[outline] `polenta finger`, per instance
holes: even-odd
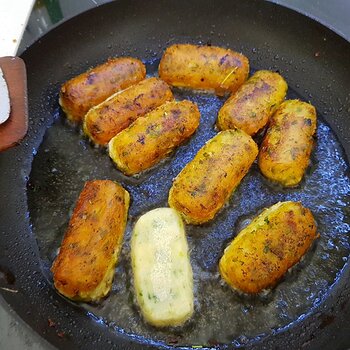
[[[207,142],[199,151],[193,160],[188,163],[175,179],[169,193],[168,201],[170,206],[180,212],[187,223],[200,224],[211,220],[222,207],[229,198],[231,194],[246,174],[257,156],[258,150],[257,146],[251,137],[242,131],[237,129],[223,131]]]
[[[302,206],[300,202],[280,202],[265,210],[259,215],[245,228],[236,236],[232,242],[225,250],[219,264],[220,273],[224,280],[233,288],[242,292],[256,294],[267,288],[273,287],[287,271],[291,267],[299,261],[309,248],[313,241],[317,238],[316,229],[316,223],[310,210]]]
[[[249,60],[243,55],[231,50],[213,46],[202,46],[186,44],[177,44],[171,46],[166,49],[161,59],[159,67],[159,76],[170,85],[208,91],[212,91],[219,95],[234,92],[242,85],[247,78],[249,73]]]
[[[250,135],[254,135],[268,123],[270,117],[283,101],[286,95],[287,89],[287,85],[283,77],[277,73],[265,70],[258,71],[251,77],[240,87],[236,93],[232,94],[219,111],[217,123],[219,129],[224,130],[235,128],[241,129]]]

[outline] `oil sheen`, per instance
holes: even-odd
[[[194,156],[204,143],[216,134],[215,125],[217,114],[225,99],[209,94],[174,89],[176,99],[188,99],[198,104],[201,114],[200,126],[191,139],[180,147],[170,156],[155,167],[137,177],[126,177],[117,170],[103,149],[94,148],[77,130],[68,125],[57,106],[55,123],[48,130],[34,160],[28,188],[28,202],[33,229],[39,245],[44,273],[52,285],[52,278],[49,270],[59,247],[77,198],[85,181],[95,179],[111,179],[119,182],[128,190],[132,199],[124,241],[110,295],[99,305],[78,304],[91,318],[110,327],[114,331],[129,334],[131,338],[147,341],[158,346],[177,345],[211,345],[221,343],[232,343],[242,347],[273,332],[278,332],[304,317],[325,299],[337,281],[350,253],[349,237],[350,223],[350,188],[349,167],[343,150],[335,135],[322,117],[318,118],[317,136],[311,159],[311,163],[302,182],[298,187],[286,190],[271,183],[262,176],[255,162],[227,204],[210,223],[199,226],[186,225],[186,229],[194,280],[195,311],[193,317],[181,328],[156,329],[146,324],[135,305],[130,256],[130,237],[136,220],[144,213],[155,208],[167,206],[168,193],[173,179]],[[224,249],[244,225],[264,208],[272,205],[279,201],[299,201],[311,210],[318,224],[319,238],[301,262],[292,269],[274,289],[262,295],[251,297],[237,294],[221,281],[218,271],[218,262]],[[147,72],[156,72],[158,61],[148,63]],[[287,98],[299,98],[290,88]]]

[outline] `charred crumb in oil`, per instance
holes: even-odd
[[[65,338],[66,335],[65,332],[61,331],[59,331],[56,333],[58,337],[63,338]]]
[[[334,316],[336,315],[327,314],[323,314],[319,317],[321,321],[320,328],[320,329],[324,329],[325,328],[334,322],[336,317]]]
[[[179,344],[180,340],[180,338],[173,336],[175,337],[171,337],[166,340],[166,342],[170,345],[175,345]]]
[[[52,319],[48,318],[48,326],[51,327],[55,327],[56,325],[56,324]]]
[[[216,347],[222,345],[222,343],[218,341],[218,340],[214,338],[210,338],[207,343],[208,346],[214,346]]]
[[[5,282],[7,285],[11,285],[15,284],[16,278],[15,280],[15,275],[7,268],[3,266],[0,265],[0,281],[3,280],[5,280]]]

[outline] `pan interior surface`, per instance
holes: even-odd
[[[129,220],[122,250],[116,272],[111,294],[99,305],[80,304],[81,308],[94,319],[140,339],[158,341],[167,344],[191,346],[235,343],[242,346],[266,336],[290,326],[306,316],[326,298],[337,279],[350,254],[349,217],[347,212],[349,205],[350,180],[345,154],[336,137],[322,117],[318,119],[317,138],[309,169],[304,180],[297,188],[283,189],[268,182],[260,173],[256,163],[232,196],[229,202],[213,221],[201,226],[187,225],[186,229],[188,238],[194,275],[196,305],[194,317],[181,328],[160,330],[147,326],[140,316],[134,301],[130,255],[130,237],[133,226],[138,217],[151,209],[167,206],[167,196],[173,179],[206,141],[216,134],[215,125],[217,113],[225,99],[208,94],[175,89],[175,96],[178,100],[187,99],[197,103],[201,112],[201,124],[195,135],[168,158],[152,169],[135,178],[124,176],[115,168],[104,149],[96,149],[82,136],[80,131],[67,123],[56,103],[53,112],[56,116],[54,124],[47,132],[34,160],[28,186],[28,199],[30,216],[39,246],[44,273],[53,289],[50,268],[55,257],[79,193],[85,181],[95,179],[111,179],[119,182],[131,193]],[[276,288],[262,295],[252,297],[241,295],[229,289],[221,280],[218,271],[218,262],[225,247],[246,223],[264,208],[285,200],[301,201],[303,205],[311,209],[317,221],[320,237],[302,261],[289,272]],[[153,76],[157,73],[158,60],[147,61],[148,73]],[[301,98],[293,90],[289,89],[288,98]]]
[[[350,318],[349,209],[349,172],[347,160],[350,156],[350,69],[349,64],[350,46],[348,42],[320,24],[298,13],[266,1],[210,0],[158,0],[151,3],[141,0],[118,0],[88,11],[59,25],[27,49],[21,56],[26,63],[28,82],[29,127],[27,136],[20,145],[0,154],[0,203],[5,203],[6,210],[0,210],[0,290],[4,299],[27,324],[56,347],[64,349],[80,349],[113,348],[127,350],[203,344],[216,349],[250,348],[343,349],[349,347]],[[224,100],[215,96],[175,90],[176,98],[187,98],[198,103],[202,115],[200,128],[191,140],[158,166],[138,178],[129,179],[119,173],[103,150],[94,148],[74,128],[67,124],[58,107],[58,92],[62,83],[113,56],[134,56],[146,62],[149,74],[153,76],[164,49],[174,43],[210,44],[233,49],[248,56],[252,70],[269,69],[280,72],[289,84],[289,97],[312,102],[319,114],[316,142],[307,176],[299,187],[286,191],[272,185],[262,177],[255,164],[225,207],[210,224],[198,227],[186,226],[195,278],[196,309],[193,319],[181,329],[157,330],[146,325],[134,304],[129,253],[130,232],[137,218],[147,210],[166,205],[168,192],[172,180],[205,142],[217,132],[214,127],[217,112]],[[127,231],[111,294],[100,306],[70,303],[54,290],[49,269],[59,246],[76,200],[85,181],[96,178],[117,180],[129,190],[132,200]],[[282,200],[298,200],[311,209],[318,223],[320,236],[304,259],[268,294],[250,299],[232,292],[219,278],[217,265],[224,248],[239,230],[262,209]]]

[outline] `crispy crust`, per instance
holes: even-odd
[[[180,212],[187,223],[200,224],[211,220],[222,207],[248,171],[256,157],[258,152],[257,146],[250,136],[239,129],[223,131],[207,142],[199,151],[193,160],[187,164],[175,179],[169,193],[169,205]]]
[[[126,223],[129,204],[129,194],[118,184],[109,180],[94,180],[86,183],[79,197],[68,227],[61,245],[60,251],[52,267],[54,283],[57,290],[66,297],[74,300],[95,301],[107,295],[111,287],[115,267],[122,242]]]
[[[224,280],[233,288],[242,292],[256,294],[267,288],[273,287],[287,271],[291,267],[299,261],[309,248],[314,240],[318,237],[316,231],[316,223],[310,210],[303,207],[299,202],[283,202],[276,204],[265,210],[250,223],[247,227],[242,230],[225,250],[219,264],[220,273]]]
[[[90,109],[84,118],[83,128],[86,135],[96,144],[106,146],[113,137],[127,127],[139,117],[143,116],[166,102],[173,100],[173,95],[168,85],[162,80],[155,78],[149,78],[138,83],[121,92],[116,93],[100,104]]]
[[[119,58],[114,58],[110,59],[105,63],[87,71],[71,79],[63,84],[60,91],[59,103],[69,119],[73,122],[77,123],[81,122],[83,118],[90,108],[97,105],[116,92],[124,89],[144,79],[146,74],[146,69],[143,63],[137,59],[129,57],[123,57]]]
[[[184,100],[179,102],[174,101],[166,103],[144,116],[139,118],[129,127],[112,138],[109,144],[109,154],[112,159],[120,170],[127,175],[131,175],[136,174],[151,167],[167,156],[170,152],[193,134],[199,125],[200,117],[200,113],[196,104],[192,102]]]
[[[305,171],[308,165],[313,145],[313,139],[316,129],[316,110],[311,104],[297,100],[288,100],[281,104],[276,113],[272,116],[269,128],[261,146],[258,161],[260,169],[264,176],[273,181],[277,182],[286,187],[295,186],[302,180]]]
[[[214,91],[217,95],[222,95],[228,92],[235,92],[244,82],[247,78],[249,73],[249,60],[243,55],[231,50],[213,46],[201,46],[186,44],[177,44],[171,46],[166,49],[161,59],[159,67],[159,76],[170,85],[210,91]]]
[[[278,73],[262,70],[257,72],[244,83],[235,94],[230,97],[219,111],[217,125],[222,130],[237,128],[241,129],[250,135],[254,135],[268,123],[270,117],[284,100],[288,88],[284,79]]]

